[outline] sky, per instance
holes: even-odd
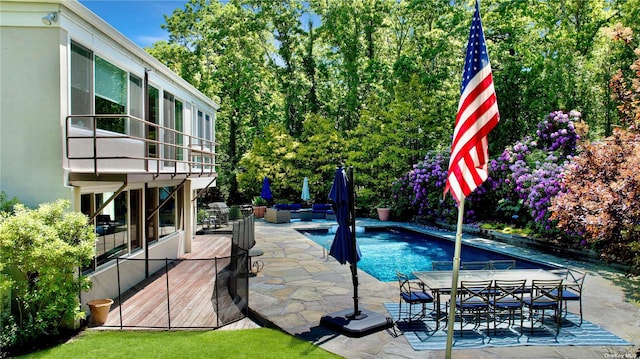
[[[141,47],[150,47],[153,43],[163,40],[168,40],[170,34],[161,28],[161,25],[165,23],[164,19],[164,15],[170,16],[175,9],[183,9],[188,0],[79,0],[79,2],[104,20],[128,38]],[[308,27],[309,15],[304,13],[301,18],[302,25],[305,29]],[[320,26],[320,20],[318,16],[311,16],[315,27]]]
[[[188,0],[79,0],[79,2],[104,20],[128,38],[141,47],[150,47],[155,41],[168,40],[169,35],[167,31],[161,29],[161,25],[165,23],[164,19],[164,15],[170,16],[176,8],[183,8]]]

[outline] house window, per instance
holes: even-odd
[[[180,226],[180,220],[178,214],[183,212],[180,206],[181,201],[177,201],[176,198],[181,198],[182,194],[182,189],[172,196],[169,195],[174,191],[175,187],[172,186],[168,187],[149,187],[146,191],[147,217],[148,216],[146,237],[147,245],[157,242],[161,238],[170,234],[177,232]]]
[[[213,126],[211,117],[209,114],[205,114],[204,128],[204,132],[202,136],[204,139],[208,140],[207,145],[206,143],[207,149],[211,149],[211,145],[212,135],[212,126]]]
[[[144,110],[143,106],[144,102],[143,83],[141,79],[133,75],[129,75],[129,114],[139,119],[144,119]],[[142,123],[135,120],[132,120],[129,125],[129,134],[136,137],[143,138],[144,136],[144,127]]]
[[[160,116],[160,107],[159,90],[152,86],[148,86],[148,102],[149,110],[148,121],[154,124],[159,124]],[[158,130],[157,126],[153,125],[147,125],[147,139],[154,141],[158,140]],[[149,142],[148,147],[148,156],[152,158],[158,158],[158,148],[155,143]]]
[[[71,61],[70,78],[71,85],[70,102],[70,113],[73,115],[87,115],[93,113],[92,101],[93,75],[93,71],[92,60],[93,56],[92,52],[87,49],[72,42],[71,45]],[[79,127],[92,128],[93,123],[91,118],[74,118],[72,124]]]
[[[164,130],[164,142],[171,145],[165,145],[165,158],[171,161],[165,161],[165,166],[175,166],[177,160],[179,161],[183,159],[183,151],[180,147],[183,143],[183,137],[178,133],[183,131],[183,106],[182,102],[178,100],[171,94],[165,91],[164,94],[164,105],[163,107],[165,127],[172,129],[173,130]]]
[[[173,95],[165,91],[163,95],[164,101],[163,111],[164,115],[164,127],[168,127],[168,130],[163,129],[164,133],[164,141],[167,145],[164,146],[164,158],[169,160],[165,162],[165,166],[175,167],[175,161],[170,161],[175,159],[176,148],[170,144],[176,144],[176,133],[171,130],[175,129],[175,99]]]
[[[94,218],[94,224],[96,235],[95,251],[96,255],[90,266],[84,269],[87,271],[95,270],[95,268],[135,249],[139,248],[139,244],[134,244],[130,242],[129,231],[130,227],[128,223],[129,214],[128,211],[129,205],[128,192],[121,193],[110,202],[103,207],[104,201],[112,197],[113,192],[95,193],[82,194],[81,199],[81,212],[89,216],[99,209],[101,210]]]
[[[70,114],[75,115],[89,115],[93,114],[106,115],[122,115],[127,114],[129,83],[133,92],[131,101],[133,105],[130,110],[135,115],[142,116],[142,100],[140,79],[132,75],[129,81],[127,72],[121,69],[82,46],[71,41],[70,78],[71,87],[70,92]],[[126,118],[121,116],[101,116],[96,118],[97,128],[120,133],[127,133],[128,127]],[[84,118],[74,118],[72,125],[93,129],[93,116]]]
[[[95,56],[95,114],[126,114],[127,96],[127,73],[98,56]],[[99,117],[97,121],[98,128],[119,133],[125,133],[125,117]]]
[[[178,133],[182,133],[184,130],[183,106],[183,102],[176,100],[175,103],[175,129]],[[183,148],[181,147],[184,143],[184,139],[182,135],[178,135],[176,138],[176,145],[179,145],[176,149],[176,159],[180,161],[184,160]]]
[[[176,196],[169,196],[176,187],[162,187],[158,189],[159,191],[160,204],[164,203],[159,211],[159,227],[160,237],[168,235],[177,231],[177,219]]]

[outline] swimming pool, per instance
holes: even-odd
[[[396,270],[409,274],[415,271],[431,271],[433,261],[452,261],[455,242],[444,239],[396,227],[388,227],[386,228],[358,228],[357,233],[357,239],[362,255],[361,259],[358,263],[358,268],[366,272],[381,281],[389,282],[397,280]],[[461,251],[461,262],[467,262],[497,260],[516,260],[516,268],[535,268],[550,269],[554,267],[463,244]],[[335,235],[336,226],[328,229],[312,229],[298,230],[304,235],[328,250]]]

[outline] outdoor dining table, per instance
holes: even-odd
[[[526,287],[531,287],[532,280],[557,280],[563,278],[552,272],[541,269],[508,269],[504,270],[460,270],[458,276],[458,289],[460,285],[460,281],[473,280],[517,280],[526,279]],[[436,302],[435,304],[436,310],[436,329],[438,329],[440,320],[442,319],[441,310],[441,295],[451,293],[453,270],[447,270],[445,271],[421,271],[413,272],[413,275],[431,290]]]

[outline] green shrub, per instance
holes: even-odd
[[[230,220],[236,220],[240,218],[241,218],[241,214],[240,207],[236,205],[232,205],[229,209],[229,215],[228,213],[229,219]]]
[[[90,282],[86,277],[78,275],[78,268],[89,263],[94,254],[95,233],[86,216],[77,212],[67,212],[70,202],[61,200],[54,203],[40,205],[36,210],[30,209],[20,204],[14,205],[14,215],[0,217],[0,293],[9,300],[10,305],[2,305],[0,346],[6,351],[15,351],[27,346],[45,337],[58,334],[61,329],[72,325],[75,320],[85,317],[79,306],[78,293],[90,289]]]

